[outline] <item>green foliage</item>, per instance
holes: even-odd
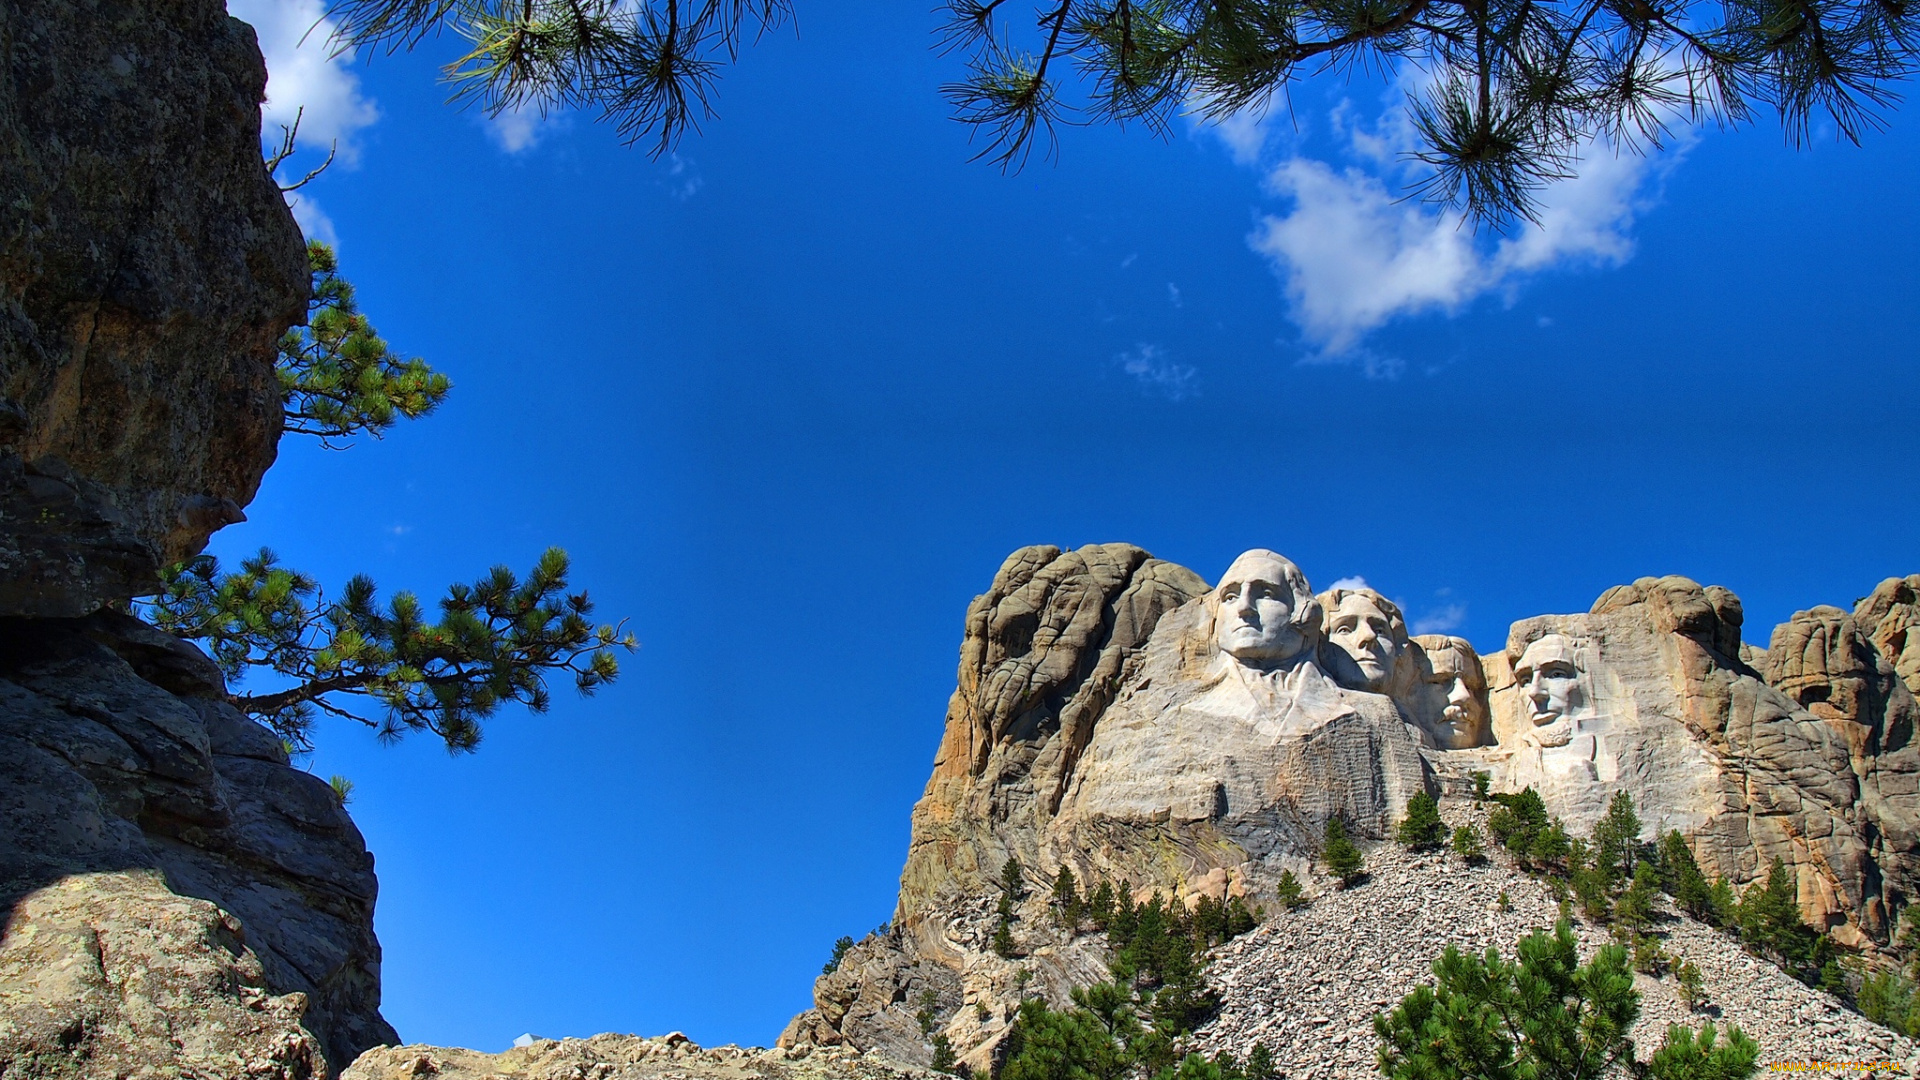
[[[1614,903],[1613,918],[1625,927],[1634,928],[1644,927],[1651,919],[1653,903],[1660,891],[1657,871],[1650,864],[1643,862],[1636,866],[1631,885]]]
[[[917,1000],[919,1008],[914,1016],[923,1036],[931,1036],[938,1022],[938,994],[929,988],[922,991]]]
[[[1327,820],[1321,858],[1329,873],[1338,878],[1343,887],[1352,887],[1364,874],[1364,861],[1361,853],[1348,837],[1344,824],[1337,816]]]
[[[1473,783],[1473,797],[1476,802],[1485,802],[1489,796],[1490,773],[1483,771],[1476,771],[1471,774]]]
[[[1116,904],[1114,888],[1110,882],[1102,880],[1086,903],[1084,913],[1087,920],[1097,932],[1106,932],[1113,916]]]
[[[1055,1012],[1039,999],[1024,1000],[1007,1039],[1007,1058],[999,1074],[1000,1080],[1123,1080],[1130,1075],[1134,1061],[1127,1047],[1141,1027],[1132,1010],[1131,995],[1105,983],[1086,992],[1074,991],[1075,1008]],[[1091,1005],[1095,1000],[1109,1008],[1104,1013]]]
[[[1711,887],[1700,870],[1684,837],[1676,830],[1670,830],[1659,842],[1658,857],[1662,888],[1671,896],[1678,907],[1692,917],[1711,924],[1719,921],[1713,902]]]
[[[1277,1072],[1271,1050],[1263,1043],[1256,1043],[1249,1052],[1243,1071],[1245,1080],[1276,1080]]]
[[[1580,964],[1571,927],[1563,919],[1551,935],[1539,931],[1520,941],[1515,962],[1508,963],[1493,948],[1480,958],[1450,946],[1434,965],[1435,984],[1418,987],[1390,1013],[1375,1018],[1381,1072],[1394,1080],[1440,1080],[1444,1078],[1552,1078],[1556,1080],[1596,1080],[1633,1053],[1628,1033],[1640,1011],[1625,948],[1604,946],[1585,964]]]
[[[1736,926],[1738,921],[1739,905],[1730,883],[1724,877],[1714,880],[1709,890],[1708,902],[1712,915],[1711,923],[1722,926]]]
[[[1162,135],[1184,110],[1216,122],[1251,109],[1283,108],[1292,83],[1318,73],[1420,71],[1407,92],[1407,122],[1419,141],[1411,156],[1425,170],[1414,191],[1483,225],[1537,219],[1539,190],[1570,175],[1585,145],[1601,138],[1629,151],[1663,145],[1673,122],[1742,125],[1762,106],[1776,110],[1791,141],[1804,144],[1819,116],[1830,117],[1839,135],[1856,142],[1899,97],[1893,85],[1913,68],[1920,18],[1911,7],[1849,0],[1727,0],[1719,4],[1627,5],[1591,0],[1492,5],[1460,0],[1338,0],[1306,5],[1279,0],[1218,3],[1201,0],[1035,0],[1027,14],[1006,19],[999,0],[946,0],[948,46],[971,54],[965,77],[943,88],[957,117],[986,135],[981,155],[1009,166],[1022,162],[1037,144],[1051,151],[1056,124],[1090,120],[1141,124]],[[1082,73],[1084,97],[1073,94],[1072,72]]]
[[[1290,911],[1295,910],[1306,904],[1301,884],[1290,869],[1284,870],[1276,886],[1276,895],[1282,905]]]
[[[838,967],[848,952],[853,948],[856,943],[850,936],[842,936],[834,942],[830,959],[823,966],[822,975],[832,974]]]
[[[314,579],[283,567],[268,549],[226,574],[212,556],[200,556],[169,568],[163,576],[164,591],[141,609],[154,626],[203,645],[231,681],[257,670],[294,683],[284,689],[234,695],[234,704],[304,748],[316,711],[366,723],[388,740],[422,729],[440,736],[450,751],[472,751],[481,740],[481,723],[506,702],[519,702],[537,714],[549,708],[548,676],[565,672],[584,696],[618,677],[617,649],[633,650],[634,639],[616,626],[589,622],[592,606],[585,592],[569,593],[567,553],[550,547],[523,580],[501,566],[471,585],[453,584],[439,603],[439,620],[429,622],[415,593],[399,592],[384,606],[378,602],[374,582],[364,575],[351,579],[337,601],[327,602]],[[342,699],[367,700],[385,710],[378,721],[351,711]]]
[[[1706,999],[1703,976],[1698,967],[1683,959],[1675,959],[1673,970],[1683,1001],[1689,1009],[1697,1011],[1705,1004]]]
[[[1758,1045],[1736,1026],[1727,1026],[1725,1041],[1717,1041],[1715,1026],[1710,1022],[1702,1026],[1697,1037],[1690,1028],[1680,1025],[1670,1026],[1664,1041],[1648,1062],[1645,1075],[1652,1080],[1745,1080],[1757,1071]]]
[[[341,807],[346,807],[351,801],[354,785],[352,781],[343,775],[335,774],[330,777],[328,782],[336,800]]]
[[[1484,849],[1478,831],[1470,825],[1461,825],[1454,830],[1452,838],[1452,846],[1455,853],[1470,864],[1477,864],[1485,861]]]
[[[1055,879],[1052,889],[1051,904],[1057,920],[1061,926],[1071,932],[1077,929],[1081,920],[1082,904],[1075,878],[1070,868],[1063,865]]]
[[[1009,917],[1003,913],[998,918],[990,943],[992,950],[1003,959],[1011,959],[1018,955],[1015,943],[1011,933]]]
[[[1595,851],[1595,866],[1608,875],[1609,879],[1625,880],[1633,876],[1639,834],[1642,827],[1628,792],[1620,789],[1611,799],[1607,813],[1593,830],[1592,840]]]
[[[1523,861],[1527,859],[1540,836],[1549,826],[1549,819],[1544,802],[1531,786],[1518,793],[1492,795],[1497,805],[1488,817],[1488,829],[1495,838]]]
[[[318,436],[324,443],[362,433],[378,437],[400,419],[415,419],[434,411],[451,389],[450,381],[417,358],[407,359],[392,350],[357,308],[353,286],[339,276],[336,255],[325,243],[308,240],[306,253],[312,282],[306,326],[290,329],[280,342],[277,373],[284,404],[286,432]]]
[[[1401,844],[1416,850],[1435,848],[1444,842],[1446,835],[1444,823],[1439,816],[1437,802],[1433,796],[1425,792],[1414,794],[1409,801],[1405,816],[1398,826],[1397,839]]]
[[[742,43],[780,25],[790,12],[784,0],[709,0],[681,3],[670,0],[526,0],[508,5],[479,0],[343,0],[328,11],[339,25],[334,41],[341,48],[409,49],[446,31],[470,44],[468,51],[442,69],[457,102],[478,105],[488,114],[596,108],[627,143],[653,139],[655,155],[671,149],[685,132],[712,116],[711,101],[718,66],[735,58]]]
[[[1920,1004],[1914,982],[1899,972],[1890,969],[1866,975],[1855,997],[1855,1005],[1867,1019],[1909,1036],[1920,1036]]]
[[[1028,895],[1022,868],[1015,858],[1009,857],[1003,865],[1001,872],[1000,883],[1003,894],[1017,902]]]
[[[1811,983],[1817,980],[1819,970],[1830,956],[1831,944],[1803,922],[1798,905],[1794,877],[1781,860],[1776,858],[1765,881],[1752,884],[1739,902],[1737,920],[1742,939],[1755,950],[1772,958],[1783,967]]]
[[[932,1056],[930,1067],[931,1071],[944,1074],[955,1074],[958,1064],[958,1060],[949,1038],[944,1032],[933,1033],[931,1038]]]

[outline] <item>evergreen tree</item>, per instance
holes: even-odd
[[[1806,925],[1800,914],[1793,875],[1777,857],[1765,881],[1754,883],[1740,900],[1738,920],[1742,937],[1759,952],[1771,955],[1785,967],[1806,977],[1816,974],[1824,959],[1817,954],[1822,938]]]
[[[1537,931],[1519,943],[1516,962],[1508,963],[1492,948],[1481,958],[1449,946],[1434,966],[1435,983],[1415,988],[1392,1012],[1375,1018],[1381,1072],[1392,1080],[1439,1080],[1457,1077],[1509,1078],[1534,1075],[1565,1080],[1596,1080],[1633,1055],[1628,1034],[1640,1011],[1625,948],[1606,945],[1582,966],[1570,926],[1563,919],[1552,935]],[[1515,1030],[1525,1030],[1527,1038],[1515,1040]]]
[[[1713,922],[1716,917],[1712,902],[1712,890],[1698,866],[1684,837],[1676,830],[1671,830],[1660,839],[1659,858],[1662,887],[1682,910],[1696,919]]]
[[[1725,878],[1717,878],[1709,887],[1708,902],[1712,917],[1710,921],[1719,926],[1738,927],[1739,905],[1731,885]]]
[[[1529,787],[1518,793],[1493,795],[1493,799],[1498,804],[1488,817],[1488,827],[1493,836],[1518,857],[1525,859],[1541,833],[1549,827],[1549,819],[1544,802],[1533,788]]]
[[[1641,826],[1628,791],[1616,791],[1610,803],[1607,814],[1596,825],[1592,834],[1596,857],[1595,865],[1613,881],[1625,881],[1633,876],[1636,851]]]
[[[1473,789],[1473,797],[1476,802],[1485,802],[1489,796],[1490,773],[1483,771],[1476,771],[1472,773]]]
[[[1121,1040],[1125,1027],[1114,1017],[1103,1017],[1085,1006],[1061,1011],[1051,1010],[1041,998],[1022,1001],[1015,1023],[1007,1038],[1007,1057],[999,1075],[1000,1080],[1127,1080],[1134,1062]],[[1132,1020],[1130,1006],[1120,1006],[1128,1011],[1128,1020]],[[1082,997],[1076,990],[1076,1002]]]
[[[1009,918],[1002,914],[997,920],[990,944],[995,954],[1004,959],[1012,959],[1017,955],[1015,943],[1011,933]]]
[[[1622,925],[1631,928],[1644,927],[1651,917],[1654,900],[1659,891],[1657,872],[1649,864],[1642,862],[1636,866],[1631,886],[1621,895],[1614,905],[1613,916]]]
[[[311,277],[307,325],[291,328],[279,343],[276,371],[283,400],[284,432],[316,436],[328,447],[340,439],[363,433],[377,438],[400,419],[417,419],[437,409],[451,389],[450,380],[418,358],[407,359],[392,350],[357,307],[354,287],[339,275],[336,254],[327,244],[310,240],[305,248]]]
[[[1855,999],[1856,1006],[1867,1019],[1909,1036],[1920,1036],[1920,995],[1916,995],[1914,983],[1896,970],[1883,970],[1865,976]]]
[[[1016,902],[1024,899],[1027,894],[1023,871],[1017,860],[1010,856],[1003,865],[1000,880],[1002,892]]]
[[[930,1066],[931,1071],[946,1074],[955,1074],[958,1063],[957,1058],[949,1038],[943,1031],[931,1035],[932,1059]]]
[[[1455,853],[1470,864],[1477,864],[1485,861],[1484,851],[1478,832],[1470,825],[1461,825],[1453,831],[1452,846]]]
[[[482,737],[481,723],[506,702],[518,702],[537,714],[549,708],[548,678],[570,677],[578,691],[587,695],[618,677],[616,650],[633,650],[635,640],[618,625],[594,625],[586,592],[569,593],[566,552],[551,547],[524,579],[499,566],[473,585],[451,585],[432,622],[415,594],[402,591],[382,606],[371,578],[358,575],[330,602],[314,578],[282,566],[266,548],[227,574],[213,556],[199,556],[164,569],[156,598],[138,602],[135,611],[162,630],[201,644],[234,684],[252,671],[271,675],[275,690],[232,694],[232,704],[263,722],[298,750],[311,749],[310,728],[318,713],[364,722],[387,741],[422,729],[440,737],[450,751],[473,751]],[[318,437],[326,446],[356,434],[379,435],[401,419],[424,417],[442,403],[452,384],[420,360],[403,358],[382,340],[362,313],[330,247],[314,241],[306,247],[312,289],[307,326],[291,329],[279,344],[278,376],[286,431]],[[362,715],[356,702],[371,704],[378,715]]]
[[[1326,822],[1322,859],[1330,874],[1338,878],[1343,887],[1351,887],[1364,873],[1364,861],[1361,853],[1348,837],[1344,824],[1338,817],[1332,817]]]
[[[1653,1080],[1745,1080],[1757,1071],[1758,1045],[1735,1026],[1727,1026],[1725,1042],[1717,1041],[1715,1026],[1709,1022],[1700,1029],[1697,1039],[1690,1027],[1671,1025],[1664,1041],[1647,1064],[1646,1076]]]
[[[1272,1053],[1265,1043],[1256,1043],[1249,1052],[1244,1069],[1245,1080],[1276,1080],[1277,1074]]]
[[[1298,909],[1306,903],[1301,884],[1290,869],[1283,871],[1275,890],[1279,902],[1290,911]]]
[[[842,936],[834,942],[830,959],[822,968],[822,975],[832,974],[838,967],[846,955],[856,944],[850,936]]]
[[[1077,929],[1081,919],[1082,905],[1075,878],[1070,868],[1063,865],[1055,879],[1052,890],[1051,904],[1061,926],[1071,932]]]
[[[1105,932],[1113,916],[1115,908],[1115,893],[1111,882],[1102,880],[1096,888],[1085,906],[1085,916],[1095,931]]]
[[[1537,832],[1526,851],[1525,861],[1547,870],[1563,870],[1571,849],[1570,840],[1562,823],[1556,818],[1551,820],[1547,827]]]
[[[1242,897],[1235,896],[1230,898],[1226,906],[1225,921],[1225,938],[1231,939],[1252,931],[1258,924],[1262,912],[1248,909]]]
[[[1399,843],[1416,850],[1438,847],[1446,839],[1445,826],[1438,813],[1437,802],[1432,795],[1420,791],[1409,800],[1405,816],[1398,826],[1397,837]]]

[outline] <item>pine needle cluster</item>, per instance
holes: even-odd
[[[1276,107],[1296,81],[1329,72],[1392,71],[1409,64],[1427,75],[1406,101],[1419,146],[1410,155],[1426,169],[1415,191],[1496,230],[1537,219],[1544,186],[1572,175],[1582,149],[1596,139],[1633,152],[1664,145],[1676,123],[1745,124],[1761,106],[1776,112],[1791,143],[1804,144],[1816,119],[1829,117],[1842,138],[1857,142],[1898,98],[1892,85],[1911,73],[1920,32],[1920,8],[1877,0],[1537,0],[1499,3],[1463,0],[1045,0],[1025,11],[1002,0],[946,0],[945,45],[968,54],[967,75],[944,89],[957,117],[986,136],[980,156],[1016,167],[1038,146],[1052,154],[1056,127],[1067,122],[1137,122],[1162,135],[1182,110],[1213,119]]]

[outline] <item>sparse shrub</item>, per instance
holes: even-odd
[[[1673,970],[1683,1001],[1690,1010],[1697,1011],[1706,1003],[1706,997],[1703,977],[1698,967],[1683,959],[1676,959]]]
[[[938,1022],[938,997],[935,991],[929,988],[922,991],[918,999],[919,1008],[916,1014],[916,1020],[923,1035],[931,1035]]]
[[[344,808],[351,802],[354,785],[352,781],[343,775],[335,774],[328,780],[329,786],[338,805]]]
[[[1489,796],[1490,773],[1483,771],[1474,771],[1472,775],[1474,798],[1476,802],[1485,802]]]
[[[1503,912],[1512,912],[1513,906],[1509,894],[1504,889],[1498,895],[1497,902],[1499,910]]]

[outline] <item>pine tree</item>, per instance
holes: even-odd
[[[1003,865],[1000,880],[1002,891],[1014,901],[1023,900],[1027,894],[1022,868],[1016,859],[1010,856]]]
[[[1595,827],[1592,835],[1596,854],[1595,866],[1608,876],[1609,882],[1629,880],[1633,874],[1639,834],[1642,827],[1628,792],[1621,790],[1614,794],[1607,813]]]
[[[1814,973],[1804,970],[1810,966],[1817,973],[1815,951],[1821,938],[1803,921],[1799,910],[1793,876],[1781,859],[1775,858],[1765,882],[1755,882],[1740,900],[1738,921],[1742,937],[1758,951],[1771,954],[1785,966],[1805,976]]]
[[[951,1074],[955,1073],[958,1062],[950,1038],[943,1032],[933,1034],[931,1038],[932,1058],[930,1069],[936,1073]]]
[[[1691,1029],[1682,1025],[1671,1025],[1664,1041],[1647,1064],[1646,1075],[1651,1080],[1741,1080],[1756,1073],[1759,1047],[1736,1026],[1727,1026],[1725,1041],[1717,1041],[1715,1026],[1710,1022],[1702,1026],[1697,1037]]]
[[[1102,879],[1085,905],[1085,913],[1088,921],[1096,932],[1105,932],[1113,916],[1115,908],[1115,895],[1113,885],[1109,882]]]
[[[1082,904],[1075,878],[1070,868],[1063,864],[1053,884],[1051,901],[1058,923],[1071,933],[1077,929],[1081,920]]]
[[[1344,824],[1338,817],[1332,817],[1326,823],[1322,859],[1330,873],[1339,879],[1343,887],[1352,887],[1364,873],[1364,861],[1361,853],[1348,837]]]
[[[856,944],[850,936],[842,936],[834,942],[831,956],[822,969],[822,975],[831,974],[836,971],[845,956]]]
[[[437,734],[451,752],[472,751],[481,740],[482,725],[503,703],[516,702],[539,714],[551,704],[547,679],[567,676],[585,696],[618,678],[617,650],[632,651],[635,640],[618,625],[592,625],[588,594],[568,592],[568,555],[550,547],[523,580],[500,566],[472,585],[454,584],[439,602],[439,618],[432,622],[415,593],[400,592],[382,606],[371,578],[357,575],[330,601],[314,578],[285,567],[266,548],[227,574],[213,556],[200,555],[164,569],[157,597],[136,603],[135,612],[164,631],[200,643],[233,684],[251,672],[269,675],[273,690],[231,694],[232,704],[266,724],[297,750],[311,749],[310,728],[318,713],[360,721],[388,741],[417,730]],[[307,326],[291,329],[279,344],[278,374],[286,432],[315,436],[326,446],[360,433],[376,437],[400,420],[420,418],[434,411],[452,388],[450,382],[419,359],[404,359],[380,338],[361,311],[330,247],[314,241],[306,248],[312,289]]]
[[[1472,773],[1473,789],[1473,797],[1476,802],[1486,802],[1489,796],[1490,773],[1483,771],[1476,771]]]
[[[1712,922],[1716,925],[1730,927],[1738,927],[1739,905],[1731,885],[1725,878],[1719,878],[1714,880],[1709,890],[1709,906],[1712,913]]]
[[[1437,802],[1432,795],[1421,791],[1410,798],[1405,816],[1398,827],[1397,838],[1400,843],[1410,848],[1418,850],[1436,847],[1442,843],[1445,837],[1445,826],[1438,813]]]
[[[1485,861],[1484,851],[1478,832],[1470,825],[1461,825],[1454,830],[1452,844],[1454,852],[1471,865]]]
[[[1225,936],[1230,939],[1252,931],[1258,924],[1261,912],[1256,910],[1249,910],[1241,897],[1235,896],[1230,898],[1226,906],[1225,927]]]
[[[1275,889],[1277,900],[1290,911],[1298,909],[1306,903],[1301,884],[1289,868],[1283,872]]]
[[[1660,839],[1659,858],[1662,887],[1682,910],[1697,919],[1711,922],[1715,920],[1711,888],[1700,870],[1684,837],[1676,830],[1671,830]]]
[[[1002,915],[997,921],[991,940],[991,947],[995,954],[1004,959],[1012,959],[1017,955],[1015,942],[1012,936],[1008,918]]]
[[[1256,1043],[1249,1052],[1244,1069],[1246,1080],[1276,1080],[1277,1074],[1272,1053],[1265,1043]]]

